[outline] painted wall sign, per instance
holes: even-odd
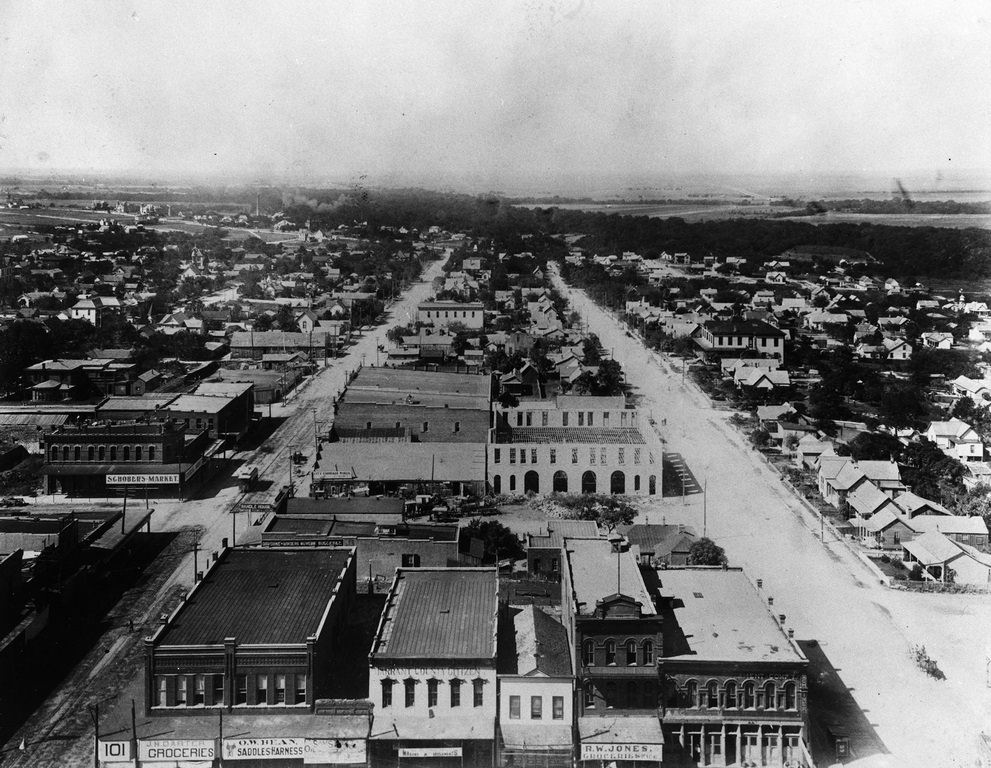
[[[658,761],[662,760],[663,745],[659,744],[633,743],[600,743],[592,744],[582,743],[581,748],[581,760],[631,761],[635,760]]]
[[[179,485],[179,474],[108,474],[105,476],[107,485]]]

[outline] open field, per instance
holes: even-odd
[[[788,221],[799,221],[812,224],[863,223],[897,226],[960,228],[975,228],[991,229],[991,214],[936,214],[914,213],[882,214],[862,214],[842,212],[830,212],[815,216],[779,216],[790,211],[781,206],[727,204],[723,205],[652,204],[624,203],[571,203],[549,204],[526,204],[519,207],[532,208],[556,207],[565,210],[572,210],[615,215],[644,216],[651,218],[681,218],[690,222],[695,222],[741,218],[777,218]],[[796,214],[800,214],[800,209],[790,209]]]

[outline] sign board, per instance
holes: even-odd
[[[224,739],[222,746],[222,759],[226,761],[271,759],[297,759],[305,757],[305,738],[244,738],[242,739]]]
[[[131,746],[131,741],[100,741],[98,745],[98,761],[105,763],[128,763],[132,762]]]
[[[141,762],[155,762],[172,761],[176,762],[197,761],[203,761],[212,762],[215,758],[215,743],[213,739],[206,740],[139,740],[138,745],[138,755]]]
[[[106,474],[105,479],[107,485],[179,485],[179,474],[164,473],[162,474]]]
[[[363,764],[367,762],[366,743],[365,739],[310,739],[305,739],[303,764],[350,764],[359,763]]]
[[[663,744],[633,743],[582,743],[580,760],[629,761],[639,760],[660,762],[662,760]]]
[[[457,757],[462,757],[462,747],[424,747],[422,748],[400,748],[398,751],[399,758],[434,758]]]

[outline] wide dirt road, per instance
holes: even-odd
[[[859,756],[851,765],[918,766],[927,768],[974,765],[977,732],[991,725],[991,690],[986,686],[985,653],[991,634],[991,599],[985,596],[915,594],[890,590],[874,582],[867,568],[839,541],[819,542],[819,525],[727,421],[728,412],[714,410],[692,384],[683,384],[680,369],[675,370],[625,332],[625,327],[580,292],[569,289],[553,271],[552,278],[623,367],[629,380],[661,426],[669,451],[680,453],[700,483],[707,486],[707,531],[726,551],[732,565],[742,566],[753,579],[763,579],[765,593],[774,597],[774,613],[784,613],[798,640],[815,639],[863,714],[853,745]],[[648,514],[651,522],[687,522],[702,531],[702,494],[694,494],[684,506],[680,498],[660,500]],[[915,664],[909,653],[913,644],[924,644],[948,678],[941,682],[929,678]]]

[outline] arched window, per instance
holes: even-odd
[[[509,480],[509,491],[516,491],[516,475],[510,475]]]
[[[90,445],[87,449],[87,461],[93,461],[95,456],[95,447]]]
[[[787,682],[784,687],[784,708],[790,711],[797,710],[796,684],[793,682]]]
[[[411,678],[404,679],[405,707],[409,708],[414,706],[415,702],[415,686],[417,682],[415,679]]]
[[[699,705],[698,690],[698,683],[694,680],[689,680],[685,683],[684,692],[684,706],[690,708],[694,708]]]
[[[386,678],[381,681],[381,691],[382,707],[385,708],[392,706],[392,696],[394,680]]]
[[[754,709],[756,705],[756,689],[754,681],[746,681],[743,686],[743,697],[742,706],[746,709]]]
[[[648,490],[649,495],[656,495],[656,475],[649,475]]]
[[[98,447],[98,460],[102,461],[105,459],[106,451],[106,447],[102,445]]]
[[[148,461],[155,461],[155,455],[156,451],[154,446],[148,446]]]
[[[64,446],[63,449],[62,454],[63,461],[67,461],[69,460],[69,456],[70,450],[68,446]]]
[[[589,639],[584,641],[582,648],[583,650],[582,664],[586,666],[594,666],[595,662],[594,653],[595,648],[593,640]]]
[[[502,490],[502,482],[501,475],[496,474],[493,478],[493,492],[496,494],[500,494]]]
[[[122,457],[123,461],[130,461],[130,446],[123,446],[122,451]]]
[[[738,706],[737,697],[737,685],[735,681],[729,681],[725,684],[724,701],[724,706],[727,708],[735,708]]]
[[[552,490],[557,493],[567,493],[568,489],[568,478],[566,472],[559,470],[554,473],[552,481]]]
[[[643,664],[646,666],[654,664],[654,656],[653,642],[650,640],[645,640],[643,644]]]
[[[81,457],[81,447],[77,445],[78,446],[74,446],[73,453],[73,458],[75,461],[79,461]]]
[[[636,665],[637,661],[637,643],[631,639],[626,641],[625,647],[626,665]]]
[[[141,461],[142,459],[142,447],[140,446],[136,446],[134,450],[135,450],[135,460],[137,461]]]
[[[763,700],[762,704],[764,709],[774,709],[776,706],[775,698],[776,692],[776,685],[772,680],[765,683],[763,690]]]
[[[641,479],[640,475],[634,475],[634,491],[641,491]]]
[[[707,684],[706,693],[706,707],[712,709],[718,708],[719,704],[718,685],[716,681],[711,681]]]
[[[109,460],[112,462],[117,460],[117,446],[110,446],[109,455]]]
[[[605,651],[605,662],[607,665],[616,663],[616,642],[610,639],[604,643]]]
[[[53,461],[57,461],[58,459],[58,447],[54,445],[51,449],[51,460]]]
[[[595,708],[595,692],[593,684],[590,680],[586,680],[583,684],[583,706],[587,709]]]

